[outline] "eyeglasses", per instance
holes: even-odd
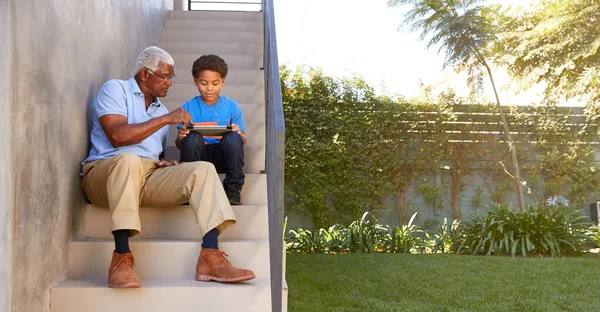
[[[166,74],[167,75],[162,75],[162,76],[157,74],[148,68],[145,68],[148,72],[152,74],[157,76],[158,77],[162,80],[171,80],[171,81],[176,79],[176,75],[174,74],[170,75]]]

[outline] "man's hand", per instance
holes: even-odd
[[[187,126],[188,124],[192,122],[192,120],[190,114],[185,110],[181,107],[180,107],[165,115],[168,124],[177,124],[181,123],[182,124],[182,128]]]
[[[158,166],[161,167],[173,166],[178,165],[178,162],[175,160],[161,160],[160,162],[159,160]]]

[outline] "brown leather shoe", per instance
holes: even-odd
[[[114,251],[109,271],[108,284],[110,288],[139,288],[141,285],[140,281],[134,270],[135,260],[131,252],[123,254],[120,254]]]
[[[226,283],[239,282],[250,280],[255,278],[254,273],[250,270],[237,268],[230,263],[226,258],[227,254],[216,249],[202,248],[200,254],[196,269],[196,281],[214,281]]]

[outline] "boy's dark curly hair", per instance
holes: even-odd
[[[228,71],[228,67],[224,60],[220,57],[214,54],[204,55],[198,58],[193,64],[192,69],[192,74],[196,79],[199,73],[204,70],[209,70],[217,72],[221,75],[222,78],[226,78]]]

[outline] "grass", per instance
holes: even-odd
[[[582,257],[556,258],[522,258],[451,255],[371,254],[307,254],[287,254],[288,312],[359,311],[598,311],[600,307],[600,255],[586,255]]]

